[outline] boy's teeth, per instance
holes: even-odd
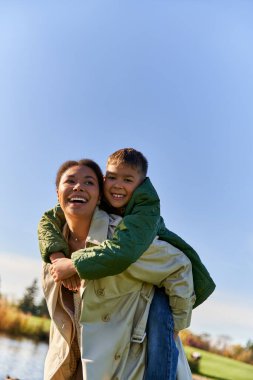
[[[123,198],[123,195],[119,194],[113,194],[112,193],[113,197],[118,198]]]

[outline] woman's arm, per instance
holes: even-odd
[[[128,272],[134,277],[139,280],[153,284],[159,287],[164,287],[166,293],[169,297],[169,301],[173,316],[175,328],[175,332],[188,327],[190,324],[192,309],[195,299],[194,289],[193,285],[192,268],[190,260],[185,255],[185,254],[173,246],[167,243],[157,239],[141,257],[141,258],[128,268]]]

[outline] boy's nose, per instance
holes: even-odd
[[[121,182],[122,181],[117,181],[114,185],[114,187],[118,188],[122,188],[123,186]]]

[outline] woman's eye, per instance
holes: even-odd
[[[93,185],[95,184],[91,181],[85,181],[84,184],[90,186],[88,185]]]

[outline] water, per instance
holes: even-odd
[[[43,380],[43,370],[45,357],[49,346],[45,343],[36,343],[30,340],[26,339],[19,339],[19,340],[0,335],[0,380],[4,380],[7,374],[20,380]]]

